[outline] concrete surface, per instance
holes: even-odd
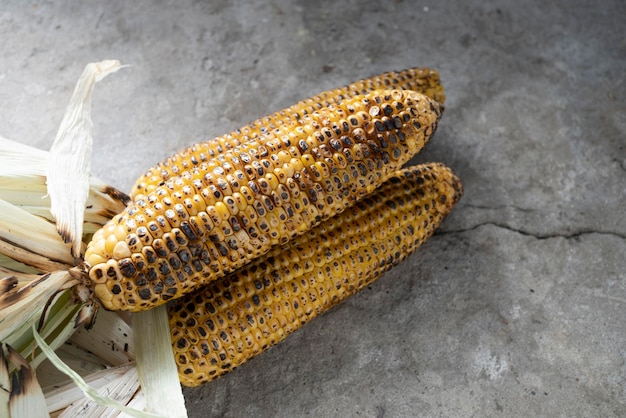
[[[420,251],[366,290],[305,327],[283,343],[220,380],[185,393],[190,417],[219,416],[514,417],[532,416],[595,417],[626,417],[626,85],[625,3],[619,0],[595,1],[302,1],[233,2],[229,1],[33,2],[5,1],[0,6],[0,134],[45,148],[50,146],[77,76],[87,62],[115,57],[132,66],[97,85],[93,113],[96,140],[93,173],[126,191],[145,168],[191,142],[223,133],[306,96],[374,73],[414,66],[429,66],[440,71],[449,99],[437,136],[415,161],[441,161],[454,168],[464,182],[466,195],[439,231]]]

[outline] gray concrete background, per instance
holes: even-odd
[[[190,416],[342,416],[391,417],[517,416],[610,417],[626,416],[626,104],[626,36],[624,30],[626,4],[622,1],[329,1],[140,1],[128,2],[3,1],[0,6],[0,135],[49,149],[74,84],[86,63],[114,57],[131,66],[98,84],[94,97],[95,174],[126,191],[144,169],[191,142],[222,134],[308,95],[383,71],[426,65],[439,70],[449,98],[437,135],[415,161],[441,161],[452,167],[464,181],[465,197],[438,232],[421,250],[366,290],[311,323],[279,345],[225,377],[195,390],[185,390]]]

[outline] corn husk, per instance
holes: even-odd
[[[63,241],[72,245],[71,255],[76,258],[80,257],[81,252],[82,232],[85,208],[89,193],[89,185],[90,165],[93,140],[91,134],[91,96],[95,83],[109,74],[118,70],[121,66],[118,61],[108,61],[88,64],[77,84],[50,152],[49,158],[52,163],[47,165],[47,187],[51,200],[51,213],[56,221],[56,227]],[[70,195],[72,199],[66,199]]]
[[[167,309],[164,304],[156,308],[134,314],[134,318],[137,329],[143,330],[142,334],[136,333],[135,342],[136,349],[142,354],[137,360],[137,365],[140,372],[140,378],[146,401],[151,411],[161,413],[173,418],[183,418],[187,416],[184,407],[184,399],[180,387],[178,376],[178,371],[172,352]],[[155,368],[155,363],[160,366]]]
[[[0,137],[0,344],[0,415],[14,418],[38,416],[103,416],[174,416],[187,416],[177,375],[174,382],[171,371],[163,376],[159,367],[137,368],[135,359],[157,355],[174,364],[168,333],[164,343],[136,348],[135,342],[158,329],[157,325],[164,312],[146,313],[142,321],[147,329],[137,332],[129,315],[103,311],[93,320],[97,306],[89,300],[89,290],[84,284],[81,255],[92,234],[116,213],[120,212],[128,201],[127,196],[90,175],[91,133],[90,102],[94,84],[121,67],[118,61],[105,61],[87,65],[77,84],[50,153]],[[168,388],[169,394],[154,391],[160,384]],[[158,396],[162,402],[150,404]]]
[[[10,390],[8,401],[8,407],[5,413],[9,416],[38,417],[47,415],[47,409],[44,396],[33,369],[29,363],[13,349],[7,344],[8,357],[5,357],[2,349],[2,368],[7,369],[6,359],[8,360],[17,367],[16,371],[11,375]]]

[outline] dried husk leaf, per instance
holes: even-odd
[[[61,290],[66,289],[74,284],[73,280],[67,271],[58,271],[53,273],[41,276],[24,286],[16,292],[6,292],[0,299],[0,341],[11,344],[15,347],[24,347],[29,345],[26,341],[32,341],[30,330],[33,324],[38,324],[44,309],[48,301]]]
[[[81,389],[72,382],[63,386],[46,392],[46,401],[49,413],[61,412],[72,404],[80,402],[85,399],[84,395]],[[135,367],[134,363],[128,365],[120,366],[97,371],[85,376],[84,381],[95,389],[99,390],[113,381],[121,378],[131,369]]]
[[[135,329],[135,346],[139,376],[149,410],[171,417],[187,417],[187,413],[178,376],[178,371],[175,361],[171,343],[167,309],[166,304],[159,307],[133,314],[133,322]]]
[[[74,344],[94,354],[107,363],[107,364],[116,365],[126,364],[135,360],[134,334],[134,328],[124,321],[116,312],[107,311],[103,311],[98,314],[98,318],[93,327],[89,330],[83,329],[78,329],[69,340]]]
[[[126,407],[139,388],[139,381],[137,375],[137,369],[134,367],[130,367],[122,374],[108,382],[99,389],[99,393],[105,393],[107,397],[115,400]],[[65,417],[72,418],[80,414],[86,417],[115,417],[119,415],[119,411],[97,403],[90,399],[84,397],[71,405],[60,414],[60,417]]]
[[[119,61],[109,60],[87,65],[76,86],[65,113],[55,140],[50,152],[50,162],[47,174],[48,190],[51,200],[51,213],[55,217],[57,228],[64,241],[72,244],[72,255],[76,258],[80,257],[81,251],[82,233],[85,205],[88,198],[90,163],[92,151],[91,120],[91,97],[95,83],[122,67]]]
[[[129,390],[128,388],[132,383],[133,378],[137,383],[133,393],[139,388],[136,376],[136,372],[131,372],[134,368],[124,375],[128,378],[123,382],[115,382],[115,391],[114,388],[102,388],[103,393],[88,385],[82,377],[63,362],[54,351],[33,328],[33,335],[39,347],[55,366],[61,371],[71,378],[74,383],[81,389],[86,396],[97,404],[106,408],[112,408],[116,410],[123,411],[131,416],[140,418],[151,417],[159,417],[159,415],[135,410],[126,406],[123,401]],[[112,395],[117,395],[122,401],[121,403]],[[95,415],[85,415],[88,416],[102,416],[99,412]],[[89,406],[89,408],[95,408],[95,406]]]
[[[70,253],[70,248],[69,244],[64,243],[53,224],[18,207],[11,204],[4,200],[0,199],[0,213],[2,213],[0,220],[0,240],[8,244],[12,244],[16,249],[12,252],[2,247],[3,254],[13,257],[19,257],[18,249],[26,249],[30,252],[57,262],[69,265],[73,265],[73,259]],[[26,263],[29,259],[22,259],[21,261]]]
[[[12,418],[20,418],[43,417],[48,416],[47,408],[44,395],[38,382],[34,371],[30,364],[21,356],[7,344],[8,360],[16,366],[17,370],[12,374],[10,395],[8,404],[9,414]]]

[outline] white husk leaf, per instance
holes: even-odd
[[[114,399],[108,396],[118,394],[123,399],[126,394],[123,389],[121,392],[119,389],[113,390],[114,393],[105,390],[106,394],[102,394],[97,390],[86,383],[82,377],[63,362],[52,349],[37,332],[33,326],[33,335],[39,347],[54,364],[61,371],[71,378],[74,383],[82,390],[85,395],[99,405],[109,408],[113,408],[126,413],[133,417],[142,418],[153,417],[159,417],[160,415],[140,411],[130,408]],[[125,381],[123,387],[127,386]]]
[[[46,401],[48,408],[48,412],[52,413],[69,407],[72,403],[80,401],[84,399],[84,395],[81,389],[72,382],[64,386],[47,392],[46,395]],[[90,374],[84,377],[85,382],[95,389],[99,390],[106,385],[115,380],[123,377],[127,371],[135,367],[134,363],[127,365],[104,369]]]
[[[48,416],[47,408],[44,395],[38,382],[34,371],[28,362],[21,356],[8,346],[8,360],[17,367],[16,371],[11,382],[11,391],[8,404],[9,414],[12,418],[31,417],[44,417]]]
[[[135,360],[135,350],[133,337],[134,329],[122,319],[116,312],[106,311],[102,310],[98,315],[97,320],[92,329],[86,330],[82,328],[78,329],[71,339],[71,342],[94,354],[101,359],[110,364],[116,365],[129,363]]]
[[[3,163],[0,167],[0,177],[7,177],[38,176],[45,177],[47,168],[48,152],[31,146],[7,139],[0,135],[0,157]]]
[[[71,338],[54,351],[69,367],[85,378],[91,374],[118,367],[110,364],[96,356],[71,343]],[[61,372],[46,358],[37,368],[38,379],[47,398],[61,387],[70,384],[75,387],[70,378]]]
[[[127,405],[138,390],[139,384],[136,367],[131,367],[122,375],[104,385],[99,391],[101,393],[106,393],[107,397],[114,399],[120,403],[125,405],[128,410],[134,409]],[[98,418],[107,417],[114,417],[118,416],[120,412],[114,409],[98,404],[87,398],[84,398],[70,406],[60,414],[60,418],[65,417],[72,418],[80,414],[81,416]]]
[[[133,398],[129,403],[128,405],[129,407],[141,410],[146,410],[146,401],[145,396],[143,391],[139,391]],[[121,414],[120,412],[119,418],[127,418],[130,416],[129,415],[122,412]]]
[[[72,244],[72,255],[77,258],[81,255],[81,243],[85,204],[88,198],[90,165],[92,146],[91,128],[92,124],[90,115],[91,107],[91,97],[94,84],[109,74],[118,70],[121,66],[119,61],[109,60],[87,65],[76,86],[72,97],[68,105],[55,140],[50,152],[50,162],[47,175],[48,181],[48,191],[51,198],[51,211],[57,222],[57,229],[65,241]]]
[[[32,215],[24,210],[7,202],[7,201],[0,199],[0,213],[2,213],[0,220],[0,237],[3,241],[13,243],[22,248],[26,248],[35,253],[42,256],[71,265],[73,261],[72,257],[69,251],[69,245],[64,243],[62,239],[57,232],[54,225],[39,217]]]
[[[133,314],[133,323],[135,330],[135,346],[139,376],[149,410],[164,414],[169,417],[176,417],[187,418],[187,413],[172,348],[166,304],[155,308]]]
[[[58,271],[47,276],[41,277],[23,288],[23,297],[17,298],[14,304],[4,307],[0,312],[0,341],[7,343],[14,347],[20,352],[27,345],[27,341],[31,341],[30,330],[31,326],[38,322],[46,303],[55,293],[64,288],[71,282],[71,276],[65,271]]]

